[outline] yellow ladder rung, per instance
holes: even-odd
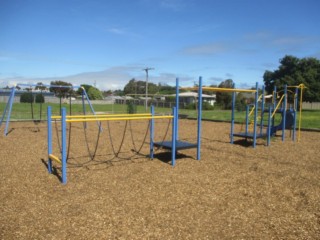
[[[49,154],[49,157],[50,159],[55,161],[61,164],[62,164],[61,160],[57,157],[52,154]]]

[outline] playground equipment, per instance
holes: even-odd
[[[85,100],[88,103],[91,110],[94,115],[96,113],[95,112],[87,94],[84,88],[80,86],[70,86],[52,85],[48,85],[40,84],[42,85],[36,84],[18,84],[14,87],[12,87],[9,98],[4,111],[1,118],[0,123],[0,128],[4,121],[6,121],[6,125],[4,133],[5,136],[9,135],[8,134],[9,124],[10,122],[13,104],[17,86],[22,87],[37,87],[37,86],[50,88],[51,87],[60,88],[64,88],[73,89],[82,88],[82,98],[83,110],[84,114],[86,114],[85,105]],[[61,97],[60,99],[60,110],[61,108]]]
[[[253,147],[256,147],[256,138],[267,138],[267,145],[270,145],[270,137],[275,135],[278,131],[282,130],[282,141],[286,140],[285,139],[285,130],[288,129],[292,130],[292,141],[295,141],[296,137],[296,121],[297,117],[298,97],[298,90],[301,89],[301,100],[302,98],[302,92],[304,87],[303,85],[295,86],[284,86],[283,95],[277,103],[277,94],[276,87],[274,88],[273,97],[273,103],[269,106],[269,110],[266,110],[265,108],[264,85],[262,89],[262,94],[258,97],[258,85],[256,82],[256,90],[254,90],[255,96],[254,104],[252,107],[251,111],[249,111],[249,105],[247,106],[246,111],[246,124],[245,131],[236,133],[234,131],[235,96],[235,93],[233,93],[232,98],[232,109],[231,132],[230,136],[231,138],[231,143],[233,143],[235,137],[239,137],[247,139],[253,139]],[[288,91],[292,93],[294,94],[294,100],[293,107],[288,107]],[[277,113],[281,113],[281,120],[279,124],[275,126],[275,116]],[[250,131],[249,127],[250,123],[249,119],[251,116],[254,112],[253,121],[253,131]],[[264,126],[264,114],[268,112],[268,123],[266,129]],[[300,116],[299,127],[301,123],[301,103],[300,105]],[[288,88],[295,88],[295,92],[289,91]],[[300,126],[299,128],[299,137],[300,135]],[[266,132],[263,132],[264,127]]]
[[[192,143],[185,141],[179,140],[179,122],[178,117],[173,121],[175,121],[176,129],[176,136],[175,141],[170,141],[156,142],[155,141],[154,146],[170,150],[173,152],[173,148],[177,149],[176,150],[176,151],[181,150],[195,148],[197,149],[197,160],[200,160],[201,156],[201,127],[202,105],[202,77],[199,77],[199,86],[197,90],[198,90],[198,107],[197,128],[197,143]],[[177,77],[176,82],[176,107],[178,113],[179,111],[179,80]],[[173,142],[176,145],[174,146],[173,147]]]
[[[293,133],[292,136],[292,140],[295,141],[296,119],[298,89],[301,89],[301,102],[302,100],[302,91],[305,87],[301,84],[298,86],[289,86],[288,88],[296,88],[294,107],[288,109],[287,105],[287,86],[284,87],[284,93],[278,104],[274,96],[273,106],[269,106],[269,110],[265,110],[265,105],[264,86],[263,86],[261,96],[258,95],[258,83],[256,83],[256,88],[252,90],[243,89],[229,88],[206,87],[202,87],[202,91],[224,92],[228,92],[232,93],[232,103],[231,124],[230,143],[234,144],[234,137],[238,137],[253,140],[253,147],[256,147],[256,140],[259,138],[267,138],[267,145],[270,145],[270,137],[280,130],[282,130],[282,142],[285,138],[285,129],[292,129]],[[246,124],[244,132],[234,132],[235,116],[235,107],[236,93],[254,93],[254,103],[252,106],[248,105],[246,109]],[[274,118],[276,113],[282,113],[282,119],[279,125],[275,126],[274,123]],[[268,113],[267,124],[265,128],[264,126],[265,116],[263,115],[267,112]],[[301,113],[301,103],[300,106],[299,136],[300,135]],[[187,88],[193,90],[197,90],[201,88],[200,85],[199,87]],[[252,116],[254,118],[249,121]]]
[[[72,116],[66,116],[66,109],[62,107],[62,112],[61,116],[52,116],[50,105],[47,110],[48,144],[48,172],[52,174],[52,160],[60,164],[61,164],[62,177],[62,183],[65,184],[67,183],[67,126],[66,128],[67,123],[78,122],[84,122],[100,121],[98,122],[107,121],[130,120],[130,121],[137,120],[151,120],[150,129],[150,157],[153,158],[154,148],[154,131],[155,119],[172,119],[172,135],[171,144],[172,148],[171,155],[172,165],[175,166],[176,146],[177,132],[176,125],[178,116],[176,108],[172,108],[172,115],[166,116],[156,116],[154,113],[154,107],[151,108],[151,114],[129,114],[107,115],[94,115]],[[53,154],[52,143],[52,122],[56,120],[61,121],[61,145],[62,143],[61,155],[60,157]]]
[[[262,93],[259,97],[258,92],[258,83],[256,83],[256,90],[247,90],[255,94],[254,103],[252,107],[251,111],[249,111],[249,105],[247,105],[246,110],[246,124],[244,132],[240,132],[234,133],[234,126],[235,120],[234,122],[235,108],[235,102],[236,96],[234,91],[232,97],[232,105],[231,126],[230,141],[232,145],[234,142],[234,137],[238,137],[248,139],[248,138],[253,140],[253,147],[256,148],[256,140],[259,138],[267,138],[267,145],[271,144],[270,143],[271,131],[271,107],[268,112],[269,113],[268,118],[268,125],[266,129],[265,133],[263,132],[264,112],[265,105],[264,96],[264,86],[262,89]],[[253,122],[250,123],[253,124],[253,131],[249,129],[249,118],[253,113],[254,115]],[[260,110],[260,117],[259,114],[259,100],[261,101]],[[258,127],[258,121],[259,123],[259,130]]]
[[[231,125],[231,143],[233,143],[233,136],[237,135],[241,137],[252,138],[254,139],[254,146],[255,148],[256,141],[255,140],[257,136],[257,131],[256,127],[257,119],[257,107],[254,109],[256,109],[254,113],[254,132],[253,134],[249,134],[248,130],[245,134],[238,134],[234,133],[234,116],[235,110],[234,112],[235,106],[235,97],[237,92],[242,93],[255,93],[255,105],[258,106],[257,102],[258,98],[258,84],[256,84],[256,89],[254,90],[240,89],[232,88],[228,88],[208,87],[200,87],[202,86],[190,88],[188,89],[195,90],[202,89],[202,91],[222,92],[227,92],[232,93],[232,106]]]
[[[67,170],[68,148],[70,144],[70,139],[67,143],[67,123],[81,122],[85,123],[87,122],[98,121],[101,128],[100,123],[104,121],[108,122],[113,121],[124,121],[145,120],[149,120],[150,144],[149,148],[150,150],[150,158],[154,159],[155,147],[171,150],[171,163],[174,167],[176,163],[176,155],[179,150],[194,148],[197,148],[197,159],[200,160],[201,128],[202,91],[201,87],[199,89],[198,113],[197,140],[197,144],[179,140],[178,135],[178,130],[179,122],[178,118],[179,102],[179,80],[176,78],[176,106],[172,110],[172,114],[168,116],[161,116],[155,115],[155,111],[153,106],[151,106],[151,113],[135,114],[123,114],[101,115],[90,115],[68,116],[66,114],[66,109],[62,107],[61,116],[52,116],[51,107],[48,107],[47,113],[48,139],[48,172],[52,174],[52,160],[60,164],[62,174],[61,178],[64,185],[67,181]],[[169,119],[172,123],[172,134],[170,141],[165,141],[165,136],[162,141],[155,142],[154,138],[155,136],[155,119]],[[61,121],[61,151],[61,156],[53,155],[52,130],[52,123],[57,121]],[[120,150],[122,145],[122,142],[117,153],[112,146],[113,151],[116,157]],[[199,85],[202,86],[202,79],[200,76],[199,81]],[[111,139],[111,135],[109,131],[109,136]]]

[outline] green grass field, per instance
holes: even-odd
[[[309,129],[320,129],[320,110],[302,110],[302,118],[301,127]],[[23,119],[32,119],[31,105],[27,103],[14,103],[12,110],[12,120]],[[127,105],[119,104],[94,104],[93,107],[96,113],[127,113]],[[231,121],[231,110],[211,110],[209,111],[203,111],[202,118],[207,120],[226,121]],[[46,119],[46,112],[47,106],[51,105],[52,109],[53,115],[60,115],[60,104],[50,104],[46,103],[40,108],[40,104],[34,104],[33,109],[34,119],[40,119],[40,111],[41,109],[41,119]],[[82,104],[72,104],[71,107],[72,115],[79,114],[83,114]],[[197,118],[197,110],[192,110],[180,109],[180,114],[187,114],[189,118]],[[235,112],[235,121],[241,123],[245,123],[245,111],[241,112]],[[156,113],[171,113],[171,109],[167,108],[156,108]],[[6,105],[5,103],[0,103],[0,116],[2,116],[4,110]],[[145,106],[137,106],[137,112],[145,112]],[[66,108],[68,113],[71,110],[68,104],[61,105]],[[86,112],[89,113],[91,112],[87,103],[86,106]],[[276,123],[280,121],[279,114],[276,118]],[[265,118],[267,119],[267,113]],[[299,124],[297,121],[297,126]],[[299,121],[299,114],[298,119]]]

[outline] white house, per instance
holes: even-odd
[[[179,93],[179,99],[180,103],[184,103],[188,105],[189,104],[195,103],[197,102],[198,94],[197,92],[181,92],[183,93]],[[216,94],[211,95],[203,94],[202,93],[202,98],[204,102],[208,102],[211,106],[214,106],[214,104],[216,101]],[[176,96],[176,94],[175,94],[169,96]]]

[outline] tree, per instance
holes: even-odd
[[[303,100],[310,102],[320,102],[320,61],[315,58],[304,58],[300,59],[294,56],[286,55],[284,58],[280,59],[280,65],[277,70],[273,71],[266,70],[264,74],[263,78],[266,88],[266,90],[270,95],[273,91],[275,86],[278,88],[276,89],[282,91],[285,84],[289,86],[296,86],[302,83],[307,87],[303,95]]]
[[[146,82],[144,81],[136,80],[133,78],[125,85],[124,90],[123,90],[125,95],[128,94],[145,94],[146,90],[145,92]],[[158,92],[158,87],[156,84],[148,82],[148,93],[150,94],[154,94]]]
[[[217,92],[216,95],[216,99],[217,103],[223,106],[225,110],[226,109],[231,109],[232,105],[232,93],[224,92]],[[217,86],[220,88],[233,88],[233,86],[234,84],[232,79],[228,79],[222,82]]]
[[[159,94],[165,95],[174,94],[175,94],[175,87],[173,86],[171,86],[165,83],[159,83],[158,86]]]
[[[93,85],[84,84],[79,85],[84,88],[86,92],[87,94],[89,90],[92,86]],[[83,89],[81,88],[79,88],[76,92],[78,93],[76,94],[82,95],[82,93]]]
[[[62,87],[64,88],[58,87],[50,87],[49,91],[54,93],[56,96],[61,97],[65,97],[73,93],[73,89],[72,88],[68,88]],[[68,86],[72,87],[72,85],[73,84],[58,80],[56,81],[51,81],[50,85],[64,86]]]
[[[113,95],[118,96],[124,96],[124,91],[120,89],[116,90],[114,90]]]
[[[25,92],[21,94],[20,98],[20,102],[23,103],[33,103],[34,101],[34,97],[32,93],[30,92]]]
[[[96,87],[91,86],[88,90],[87,94],[90,100],[102,100],[103,98],[102,94],[99,89],[95,88]]]
[[[36,94],[35,98],[35,102],[38,103],[44,103],[45,101],[44,95],[40,93],[41,94]]]
[[[47,87],[45,86],[44,85],[42,82],[38,82],[36,88],[35,86],[35,90],[47,90]]]
[[[87,94],[89,99],[92,100],[99,100],[103,99],[103,95],[101,91],[95,87],[91,85],[86,84],[82,84],[79,86],[83,87],[77,90],[77,94],[82,95],[83,90],[84,88]]]

